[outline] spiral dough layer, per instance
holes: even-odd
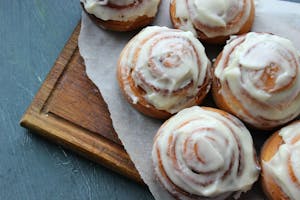
[[[84,6],[85,10],[89,13],[94,15],[100,19],[105,21],[109,20],[120,21],[133,21],[137,18],[142,16],[153,17],[156,15],[160,1],[161,0],[81,0]]]
[[[219,56],[215,64],[213,93],[218,106],[236,115],[241,119],[257,128],[266,129],[270,129],[283,124],[295,118],[300,112],[300,79],[299,75],[300,63],[300,55],[291,42],[291,41],[275,35],[264,33],[250,33],[245,35],[233,38],[224,48],[223,52]]]
[[[259,167],[257,163],[255,151],[253,147],[253,142],[250,133],[240,121],[235,117],[220,110],[209,108],[195,106],[181,111],[162,125],[155,138],[152,153],[155,173],[162,184],[172,195],[179,199],[224,199],[232,195],[238,197],[241,193],[249,190],[257,179],[259,174]]]
[[[186,0],[171,0],[171,11],[173,6],[175,6],[175,15],[176,19],[172,19],[175,27],[185,30],[192,31],[196,35],[203,35],[207,37],[212,38],[219,36],[226,36],[238,33],[242,28],[248,21],[254,9],[254,5],[252,0]]]
[[[208,92],[210,88],[210,69],[209,71],[210,62],[205,53],[204,48],[200,42],[195,38],[191,32],[185,32],[178,30],[162,27],[154,26],[146,28],[130,41],[124,49],[121,54],[119,62],[118,76],[121,87],[131,103],[136,104],[141,103],[146,107],[154,107],[155,109],[165,111],[169,113],[175,113],[183,108],[197,105],[204,97]]]
[[[279,145],[278,150],[274,156],[268,161],[262,161],[263,170],[266,175],[264,176],[270,176],[281,189],[285,194],[288,198],[281,198],[284,199],[288,199],[295,200],[299,199],[300,195],[300,121],[292,124],[281,129],[278,134],[283,139],[282,144],[277,144]],[[264,150],[268,151],[268,147]]]

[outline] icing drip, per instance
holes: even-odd
[[[256,162],[252,139],[250,133],[238,119],[224,112],[219,113],[214,110],[195,106],[190,108],[184,109],[164,123],[158,132],[154,140],[152,155],[155,171],[159,179],[165,188],[172,194],[180,199],[205,199],[203,197],[208,197],[216,199],[224,199],[235,194],[238,196],[243,192],[248,191],[257,179],[259,174],[259,167]]]
[[[273,127],[287,122],[299,115],[300,111],[300,88],[299,69],[300,65],[299,58],[299,53],[289,40],[274,35],[263,33],[250,33],[246,35],[232,39],[224,48],[222,56],[216,66],[214,74],[219,80],[222,86],[220,92],[223,96],[225,100],[229,98],[236,98],[238,102],[242,105],[242,109],[236,110],[236,114],[244,120],[253,125],[258,125],[263,124],[267,127]]]
[[[127,79],[132,79],[135,85],[126,84],[125,90],[131,97],[134,91],[130,92],[130,87],[137,87],[142,89],[144,93],[143,98],[157,109],[167,111],[171,113],[176,113],[181,109],[195,104],[195,98],[202,87],[209,87],[210,84],[203,86],[209,77],[208,67],[210,63],[204,51],[204,48],[198,40],[194,37],[192,33],[173,29],[169,29],[165,27],[147,27],[133,39],[129,43],[125,48],[121,54],[119,64],[123,69],[123,79],[125,83]]]
[[[269,162],[263,161],[263,167],[266,173],[268,173],[280,187],[290,199],[295,200],[299,199],[300,195],[300,131],[299,133],[300,127],[300,123],[296,122],[280,130],[279,134],[282,138],[284,142],[279,148],[277,152]]]
[[[87,12],[94,15],[100,19],[105,21],[109,20],[122,21],[132,21],[138,17],[143,16],[154,17],[157,12],[160,0],[81,0]]]
[[[220,36],[225,36],[237,33],[241,29],[248,19],[249,17],[252,6],[251,0],[189,0],[171,0],[171,3],[176,3],[176,18],[180,19],[180,24],[176,24],[180,29],[192,31],[196,36],[198,31],[203,32],[206,36],[210,38]]]

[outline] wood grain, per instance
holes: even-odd
[[[22,126],[33,130],[37,133],[50,139],[57,143],[82,155],[89,159],[101,164],[140,183],[143,183],[138,173],[128,155],[124,149],[113,128],[108,109],[106,103],[104,102],[100,93],[96,87],[87,77],[85,73],[85,66],[79,52],[77,43],[80,30],[80,25],[78,25],[67,43],[31,104],[22,118],[20,122]]]

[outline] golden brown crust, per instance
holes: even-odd
[[[133,103],[130,96],[129,96],[125,90],[125,87],[122,72],[122,67],[119,62],[118,64],[117,75],[118,82],[123,95],[124,95],[127,101],[136,109],[143,114],[154,118],[161,119],[167,119],[172,116],[172,114],[168,112],[161,110],[157,109],[152,105],[150,104],[144,99],[142,89],[138,88],[137,92],[138,91],[142,91],[139,93],[135,93],[135,94],[139,99],[137,103]],[[203,84],[202,90],[199,91],[197,97],[195,97],[196,99],[196,105],[198,105],[202,102],[205,97],[207,93],[206,90],[208,86],[210,83],[210,77],[211,76],[207,75],[204,83]]]
[[[124,53],[127,51],[128,46],[127,44],[121,53],[117,68],[117,77],[120,88],[127,101],[136,109],[140,112],[148,116],[159,119],[167,119],[174,114],[172,114],[166,111],[157,109],[144,98],[145,92],[143,89],[136,85],[131,75],[124,75],[124,71],[123,69],[127,66],[122,66],[120,62],[124,56],[128,56]],[[190,101],[192,105],[189,106],[191,106],[200,104],[206,96],[211,85],[211,74],[209,70],[207,70],[206,73],[205,79],[198,92]],[[131,90],[133,94],[128,94],[125,89],[126,87],[130,87]],[[132,102],[132,95],[134,95],[139,100],[136,102]],[[139,53],[135,53],[133,61],[134,60],[138,60]],[[186,89],[183,89],[182,94],[185,95],[184,90]],[[131,42],[129,40],[128,44]]]
[[[244,110],[244,112],[248,113],[242,106],[242,104],[233,96],[229,93],[227,94],[228,96],[226,102],[220,91],[221,89],[221,84],[220,84],[218,79],[213,75],[212,78],[212,94],[214,101],[217,106],[217,107],[234,115],[238,117],[239,118],[241,118],[237,112],[234,111]],[[244,121],[245,124],[247,124],[247,126],[255,129],[268,130],[273,130],[274,128],[275,127],[256,126],[254,126]],[[212,68],[212,73],[214,73],[215,68],[217,65],[222,55],[222,52],[217,58],[215,63],[213,67]],[[230,105],[227,104],[230,103]]]
[[[109,30],[123,32],[135,30],[146,26],[150,24],[154,19],[154,17],[149,17],[144,15],[137,18],[133,21],[124,21],[106,20],[102,20],[96,17],[95,15],[88,13],[84,7],[83,3],[81,3],[81,5],[84,11],[89,17],[98,27]]]
[[[239,110],[243,110],[246,112],[239,101],[233,96],[232,96],[230,92],[228,92],[228,96],[226,101],[220,91],[221,89],[221,85],[219,81],[215,75],[214,74],[215,69],[219,62],[222,56],[222,51],[218,56],[212,68],[211,67],[212,73],[212,94],[215,104],[216,102],[217,107],[232,114],[233,114],[239,118],[241,118],[240,117],[237,112],[234,111]],[[252,128],[257,128],[248,124],[246,124]],[[263,127],[258,127],[264,129],[266,129]],[[230,105],[227,104],[230,102]],[[227,99],[229,98],[230,100]]]
[[[267,197],[271,200],[287,200],[289,199],[278,185],[271,176],[266,173],[262,163],[262,167],[261,182],[263,190]],[[267,162],[275,155],[278,150],[280,146],[280,145],[284,143],[281,136],[277,133],[279,133],[277,130],[265,143],[261,151],[261,164],[263,161]]]
[[[139,99],[139,101],[135,103],[133,103],[131,98],[125,90],[125,85],[122,72],[122,66],[120,63],[120,59],[119,60],[117,68],[117,78],[121,91],[123,95],[130,104],[137,110],[145,115],[155,118],[160,119],[166,119],[173,115],[165,111],[156,109],[155,107],[147,103],[147,102],[142,96],[142,91],[143,93],[142,89],[138,88],[137,87],[137,92],[141,93],[141,94],[135,94]],[[120,58],[123,56],[125,51],[123,50],[121,53]],[[127,46],[126,45],[124,49],[127,48]]]
[[[229,39],[230,35],[226,36],[220,36],[212,38],[207,37],[206,35],[199,30],[197,30],[198,38],[203,42],[211,44],[223,44]],[[255,1],[251,0],[251,9],[249,17],[245,24],[242,27],[239,31],[240,32],[234,33],[237,35],[246,33],[250,31],[254,21],[255,15],[255,7],[254,2]],[[172,23],[175,28],[179,28],[180,23],[180,19],[176,18],[176,1],[172,1],[170,4],[170,14]]]
[[[231,199],[236,194],[241,191],[229,191],[214,197],[209,197],[201,196],[194,194],[188,192],[173,182],[168,174],[168,168],[164,167],[160,149],[156,144],[158,143],[160,135],[163,135],[167,132],[164,132],[165,127],[168,123],[169,119],[161,126],[154,138],[154,143],[153,150],[157,153],[152,155],[157,156],[155,160],[154,167],[155,168],[154,173],[158,179],[161,186],[165,189],[176,199],[199,199],[211,200],[216,199],[224,199],[225,196],[229,196],[225,199]],[[177,165],[178,160],[175,154],[175,149],[174,145],[176,144],[177,137],[172,136],[174,135],[169,135],[168,139],[165,139],[165,143],[167,141],[168,150],[164,150],[168,152],[168,157],[173,164],[174,168],[178,169],[177,173],[185,173]],[[212,112],[217,113],[221,115],[225,118],[231,121],[239,127],[243,125],[236,121],[236,118],[225,111],[214,108],[201,106],[201,109]],[[176,128],[171,132],[175,132],[183,126],[185,126],[191,121],[195,120],[195,117],[176,123]],[[193,148],[197,157],[197,161],[205,165],[205,160],[200,156],[202,155],[197,153],[197,143]],[[191,138],[185,140],[182,145],[183,152],[186,152],[189,147],[191,148],[191,146],[187,146],[189,141]],[[196,129],[198,134],[201,130],[209,131],[215,129],[210,125],[209,130],[205,127],[197,127]],[[260,167],[258,161],[255,150],[253,152],[253,157],[258,167]],[[214,133],[211,135],[205,135],[214,141],[214,136],[217,135],[216,132],[212,131]],[[205,181],[200,186],[205,187],[213,182]],[[207,173],[208,176],[217,171],[212,171],[210,172],[201,172],[202,176],[203,176]],[[225,173],[222,179],[224,179],[231,173]],[[232,169],[232,165],[229,165],[228,171]],[[240,159],[239,165],[243,166],[242,162]],[[233,130],[232,134],[235,134]],[[191,179],[187,179],[188,182]],[[188,198],[182,198],[186,196]],[[237,167],[242,170],[242,168]],[[237,142],[240,140],[236,140]],[[188,158],[192,159],[191,157]],[[194,173],[197,174],[197,172]],[[169,189],[172,188],[172,190]]]
[[[236,116],[242,120],[250,127],[255,129],[266,130],[273,130],[277,127],[285,126],[284,125],[289,122],[272,126],[262,122],[260,123],[251,123],[250,119],[254,121],[258,121],[256,117],[250,114],[249,110],[246,109],[243,104],[231,91],[227,83],[221,84],[219,80],[215,75],[215,70],[223,56],[223,51],[217,57],[211,69],[212,79],[212,94],[215,104],[216,102],[217,107],[230,113]],[[268,90],[268,87],[273,88],[276,83],[274,80],[274,77],[270,76],[268,72],[265,70],[262,77],[265,82],[265,89]],[[224,59],[226,64],[228,61],[229,57],[228,56]],[[247,34],[237,36],[242,39]],[[286,86],[287,87],[280,90],[288,88],[292,82]],[[246,117],[241,114],[239,113],[245,113]],[[240,44],[239,42],[234,48]],[[263,32],[258,34],[264,34]],[[276,67],[274,70],[278,70]],[[224,98],[226,95],[226,99]]]
[[[212,73],[212,90],[212,94],[215,104],[216,102],[217,107],[221,108],[221,109],[226,111],[230,113],[232,113],[232,111],[228,105],[227,104],[223,97],[224,96],[220,94],[221,87],[221,83],[220,85],[219,81],[215,75],[214,77],[214,73],[215,69],[219,62],[222,56],[222,52],[221,52],[216,59],[216,61],[214,63],[212,69],[211,67]],[[232,102],[232,104],[237,105],[239,105],[240,104],[236,102]]]
[[[144,99],[145,98],[140,98],[138,102],[137,103],[133,103],[130,96],[129,96],[125,90],[125,86],[123,80],[122,69],[122,67],[119,62],[117,70],[117,77],[120,88],[122,93],[125,97],[128,102],[137,110],[145,115],[155,118],[160,119],[166,119],[173,115],[165,111],[159,110],[154,107],[146,102]]]

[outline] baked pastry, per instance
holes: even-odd
[[[231,196],[238,198],[242,192],[245,192],[251,189],[252,185],[258,178],[260,170],[257,160],[252,138],[249,132],[243,124],[235,117],[223,111],[212,108],[195,106],[181,111],[164,123],[158,131],[154,139],[154,143],[152,153],[154,171],[158,179],[165,189],[177,199],[186,199],[190,200],[197,199],[225,199]]]
[[[193,33],[199,37],[199,39],[205,42],[218,44],[223,43],[228,39],[230,35],[237,34],[241,34],[249,32],[252,26],[254,20],[255,12],[254,0],[209,0],[171,0],[170,7],[170,14],[173,25],[177,28],[188,31],[192,31]]]
[[[218,56],[214,64],[213,81],[213,96],[216,103],[219,107],[235,115],[242,120],[256,128],[267,130],[284,124],[292,120],[300,114],[300,77],[299,73],[300,65],[300,54],[289,40],[278,36],[266,33],[256,33],[252,32],[247,34],[232,38],[224,48],[223,52]]]
[[[263,147],[261,152],[262,174],[262,183],[264,191],[270,200],[296,200],[300,198],[300,121],[297,121],[283,128],[271,136],[266,142]]]
[[[81,4],[84,10],[92,20],[96,24],[102,28],[103,28],[115,31],[129,31],[134,30],[147,25],[152,22],[157,13],[160,0],[99,0],[81,0]]]
[[[122,52],[118,63],[117,76],[120,87],[127,100],[138,110],[146,115],[157,118],[162,119],[168,118],[173,114],[184,108],[199,104],[209,91],[211,83],[210,69],[210,62],[205,53],[204,48],[200,42],[195,38],[191,32],[186,32],[179,30],[162,27],[154,26],[145,28],[126,45]]]

